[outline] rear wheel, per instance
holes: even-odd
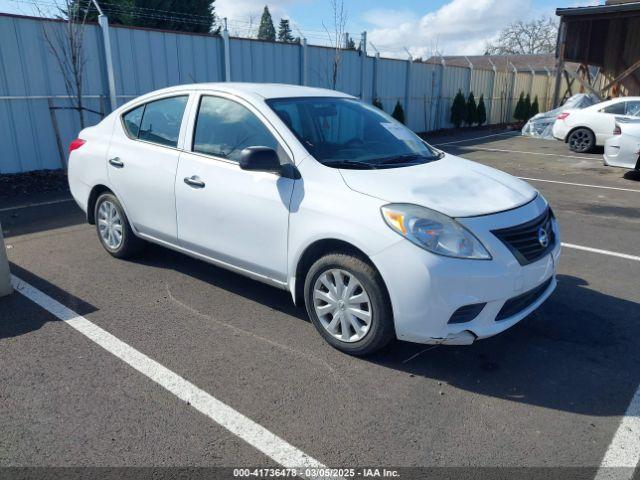
[[[379,273],[370,265],[357,257],[345,254],[329,254],[316,261],[309,270],[305,282],[305,301],[308,314],[317,330],[330,345],[346,353],[354,355],[368,355],[382,348],[394,337],[393,318],[387,293]]]
[[[97,200],[95,206],[95,220],[97,232],[101,243],[107,252],[113,256],[119,258],[126,258],[137,254],[142,248],[144,244],[142,240],[135,236],[132,230],[128,220],[120,203],[116,197],[111,193],[103,193]]]
[[[570,133],[568,140],[569,148],[573,151],[579,153],[585,153],[589,152],[594,148],[595,144],[595,137],[592,131],[586,128],[578,128]]]

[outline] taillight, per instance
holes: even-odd
[[[622,134],[620,125],[616,123],[613,131],[613,135],[620,135]]]
[[[79,148],[84,145],[86,141],[80,138],[75,138],[69,145],[69,146],[68,150],[69,154],[73,151]]]
[[[556,117],[557,119],[558,120],[563,120],[567,118],[570,114],[568,112],[564,112],[560,114]]]

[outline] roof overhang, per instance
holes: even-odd
[[[640,1],[638,2],[622,3],[618,4],[595,6],[591,6],[567,8],[560,8],[556,9],[556,15],[563,17],[574,17],[588,15],[602,15],[635,12],[640,15]]]

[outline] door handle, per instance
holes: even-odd
[[[204,188],[206,184],[199,177],[195,175],[194,175],[190,177],[185,177],[184,180],[185,184],[186,184],[194,188]]]
[[[110,159],[109,160],[109,164],[117,168],[122,168],[124,167],[124,163],[121,161],[119,157],[115,157]]]

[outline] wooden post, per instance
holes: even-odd
[[[3,237],[1,225],[0,226],[0,297],[8,295],[13,292],[11,285],[10,273],[9,268],[5,245]]]
[[[63,147],[62,146],[60,132],[55,111],[51,98],[47,98],[48,105],[52,126],[54,133],[58,152],[62,169],[66,170],[66,160]]]
[[[564,70],[564,60],[566,37],[566,32],[567,28],[566,23],[562,18],[558,35],[557,56],[556,63],[555,82],[552,107],[555,108],[559,107],[561,80],[562,82],[562,74]]]

